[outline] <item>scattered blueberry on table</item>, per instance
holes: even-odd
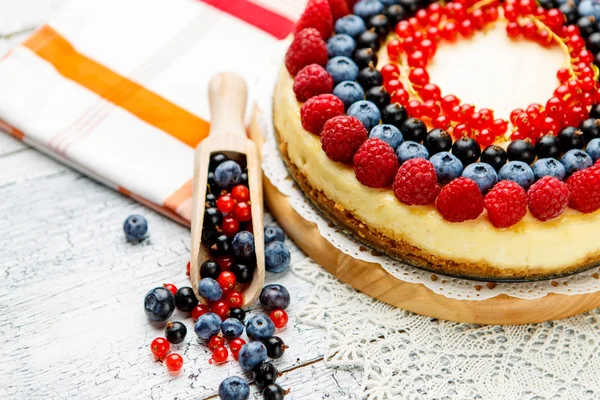
[[[237,376],[233,376],[225,379],[220,385],[218,391],[219,396],[221,400],[245,400],[249,398],[250,393],[250,389],[248,383],[242,378]]]
[[[148,231],[148,225],[147,221],[144,217],[140,215],[135,214],[128,216],[123,225],[123,228],[127,241],[132,242],[138,242],[144,239]]]

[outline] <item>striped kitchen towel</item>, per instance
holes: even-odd
[[[118,190],[182,223],[188,224],[191,216],[191,184],[194,148],[209,132],[207,90],[208,79],[215,73],[225,70],[241,73],[250,84],[250,99],[253,95],[252,82],[256,81],[278,42],[290,33],[293,21],[302,11],[305,0],[89,0],[75,1],[54,20],[41,27],[20,45],[10,51],[0,62],[0,128],[27,143],[103,183]]]

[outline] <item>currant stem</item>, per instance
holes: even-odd
[[[483,0],[473,5],[467,9],[467,13],[470,13],[476,9],[485,7],[486,6],[494,3],[498,0]]]
[[[576,77],[575,71],[573,69],[569,49],[566,43],[562,39],[537,17],[532,15],[528,15],[523,18],[530,19],[539,29],[543,29],[547,31],[552,39],[557,43],[566,54],[568,58],[568,66],[571,77]]]

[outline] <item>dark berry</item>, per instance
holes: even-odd
[[[556,136],[549,134],[540,137],[537,141],[535,146],[536,154],[539,159],[548,158],[552,158],[559,159],[562,152],[561,145],[559,140]]]
[[[279,385],[275,384],[271,384],[267,386],[266,386],[263,392],[263,396],[264,400],[283,400],[285,396],[286,392],[286,391],[282,389]]]
[[[566,2],[560,6],[559,9],[565,16],[566,18],[566,24],[570,25],[571,24],[575,24],[580,15],[579,14],[577,8],[577,6],[572,2]]]
[[[215,175],[213,171],[210,171],[207,176],[207,192],[217,195],[221,192],[221,188],[217,185],[215,179]]]
[[[377,65],[378,59],[376,53],[372,48],[367,48],[357,49],[353,57],[356,64],[359,68],[367,68],[370,64]]]
[[[389,124],[395,126],[400,129],[404,136],[404,132],[402,132],[402,125],[407,121],[408,115],[407,111],[403,106],[397,103],[386,105],[382,110],[382,124]],[[426,128],[423,129],[426,130]]]
[[[481,161],[490,165],[498,172],[503,166],[507,163],[508,159],[506,151],[501,147],[496,145],[492,145],[485,148],[482,152],[481,157]]]
[[[270,284],[265,286],[264,286],[259,297],[260,302],[265,308],[269,310],[282,309],[286,309],[290,302],[290,295],[288,290],[284,286],[277,284]]]
[[[165,336],[168,341],[173,344],[177,344],[182,343],[187,333],[187,328],[183,323],[175,321],[177,322],[168,322],[167,326],[165,330]]]
[[[386,90],[384,86],[373,86],[366,94],[366,99],[372,102],[381,110],[390,103],[390,95]]]
[[[236,263],[231,268],[231,272],[233,272],[236,278],[236,281],[240,283],[249,283],[252,279],[255,267],[251,265]]]
[[[516,140],[511,142],[507,148],[507,156],[509,161],[520,161],[524,162],[529,165],[531,165],[535,159],[536,155],[535,149],[529,140]]]
[[[384,14],[380,14],[374,16],[370,18],[367,24],[367,29],[374,29],[376,33],[381,38],[385,38],[388,33],[390,28],[388,19]]]
[[[588,37],[593,33],[597,31],[597,27],[595,22],[594,21],[593,17],[582,17],[577,20],[577,21],[576,25],[579,27],[580,33],[583,38],[587,38]]]
[[[452,148],[452,154],[458,158],[462,163],[465,167],[470,164],[473,163],[479,159],[481,153],[481,149],[479,144],[475,139],[464,136],[453,143]]]
[[[581,122],[578,129],[582,132],[586,142],[588,142],[596,138],[600,138],[600,119],[593,118],[589,118]]]
[[[423,144],[428,151],[430,156],[445,151],[449,151],[452,147],[452,140],[450,135],[445,131],[441,129],[437,128],[428,132],[423,141]]]
[[[367,48],[372,48],[376,53],[380,48],[380,39],[378,35],[374,29],[370,29],[363,32],[357,37],[356,41],[356,45],[358,49]]]
[[[213,229],[218,226],[220,226],[223,220],[223,214],[218,208],[212,207],[205,209],[203,225],[203,229]]]
[[[252,371],[255,382],[259,388],[263,388],[267,386],[276,382],[278,375],[278,371],[276,367],[272,363],[263,361],[254,367]]]
[[[171,316],[175,309],[175,299],[171,291],[163,287],[157,287],[147,293],[144,300],[144,309],[147,316],[151,321],[158,321],[162,322],[167,320]]]
[[[276,336],[272,336],[264,341],[264,343],[267,349],[267,354],[269,358],[273,359],[277,359],[283,356],[284,352],[288,347],[283,341],[282,339]]]
[[[407,16],[410,16],[414,14],[418,9],[420,5],[420,0],[398,0],[397,3],[401,5],[404,9],[406,12]]]
[[[594,119],[600,118],[600,103],[593,105],[590,110],[590,118],[596,118]]]
[[[560,141],[563,151],[566,152],[572,149],[580,149],[584,147],[585,143],[585,139],[582,132],[576,127],[571,126],[567,126],[560,131],[557,136]]]
[[[212,193],[207,193],[205,200],[205,208],[212,208],[216,207],[216,203],[217,197]]]
[[[246,313],[243,309],[239,308],[230,308],[230,312],[229,316],[230,318],[234,318],[238,320],[243,323],[244,323],[245,317],[246,317]]]
[[[409,118],[400,126],[400,130],[403,135],[404,141],[411,141],[419,143],[423,141],[427,134],[427,128],[424,122],[417,118]]]
[[[211,278],[216,280],[219,276],[221,272],[221,268],[217,262],[213,260],[207,260],[202,263],[200,270],[200,278]]]
[[[538,2],[543,8],[548,10],[549,9],[558,7],[558,5],[555,0],[538,0]]]
[[[357,82],[367,91],[373,87],[383,85],[383,78],[380,72],[375,68],[373,64],[370,64],[369,66],[360,70],[357,78]]]
[[[191,287],[180,287],[175,296],[175,302],[176,306],[180,311],[187,312],[191,312],[195,308],[198,303],[198,300],[195,295]]]
[[[221,153],[212,153],[210,157],[209,167],[209,171],[214,171],[218,165],[225,161],[229,160],[229,159],[225,154]]]
[[[586,46],[587,50],[588,50],[594,54],[600,52],[600,32],[595,32],[590,35],[589,36],[586,41]]]
[[[383,13],[388,19],[388,22],[391,27],[395,27],[397,23],[404,19],[406,16],[406,12],[403,7],[397,4],[395,4],[386,8]]]
[[[231,240],[228,236],[221,234],[215,239],[211,242],[209,248],[212,255],[218,256],[225,255],[232,252]]]
[[[244,171],[241,176],[241,181],[240,183],[248,187],[249,185],[248,179],[248,175],[247,171]]]
[[[208,244],[212,242],[217,238],[219,234],[214,227],[210,228],[204,227],[202,231],[202,241],[204,244]]]

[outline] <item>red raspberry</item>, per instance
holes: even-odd
[[[325,67],[328,60],[328,54],[326,44],[317,30],[312,28],[308,28],[296,34],[292,43],[287,51],[285,59],[285,64],[288,71],[294,76],[304,67],[311,64],[317,64]]]
[[[527,196],[523,188],[515,182],[506,180],[501,181],[492,188],[484,198],[484,204],[487,211],[490,222],[497,228],[505,228],[513,225],[520,221],[527,213]]]
[[[296,23],[294,27],[294,34],[306,28],[314,28],[318,30],[322,38],[326,40],[331,36],[333,29],[333,20],[329,2],[326,0],[309,0],[306,8],[300,18]]]
[[[345,0],[329,0],[329,3],[334,23],[337,19],[338,19],[350,13],[348,5]]]
[[[480,189],[474,181],[468,178],[461,177],[453,180],[449,184],[442,188],[436,202],[436,206],[443,218],[451,222],[462,222],[466,220],[476,219],[483,211],[483,198]]]
[[[368,133],[363,124],[357,118],[350,116],[338,116],[330,119],[326,122],[321,132],[321,140],[322,148],[329,158],[334,161],[351,164],[355,154],[364,141],[368,139]]]
[[[433,203],[440,192],[440,187],[438,183],[436,173],[432,163],[425,159],[416,158],[408,160],[402,164],[398,171],[393,184],[393,190],[395,195],[403,204],[410,205],[425,205]]]
[[[549,176],[545,176],[531,186],[527,193],[530,213],[540,221],[544,221],[555,218],[562,214],[568,205],[569,201],[569,190],[566,184],[557,178]]]
[[[600,209],[600,168],[596,167],[593,167],[578,171],[571,175],[566,182],[570,193],[569,206],[583,213],[590,213]]]
[[[360,147],[353,158],[355,175],[358,181],[367,187],[382,188],[388,186],[392,183],[399,167],[399,162],[392,147],[381,139],[376,138],[372,138],[365,141]]]
[[[308,131],[315,134],[320,134],[321,131],[325,122],[331,118],[344,114],[344,103],[338,98],[331,94],[324,94],[312,97],[307,102],[303,104],[300,111],[302,126]]]
[[[311,64],[301,69],[295,77],[293,88],[297,100],[303,102],[312,97],[321,94],[331,93],[333,89],[333,80],[329,73],[321,66],[316,64]]]

